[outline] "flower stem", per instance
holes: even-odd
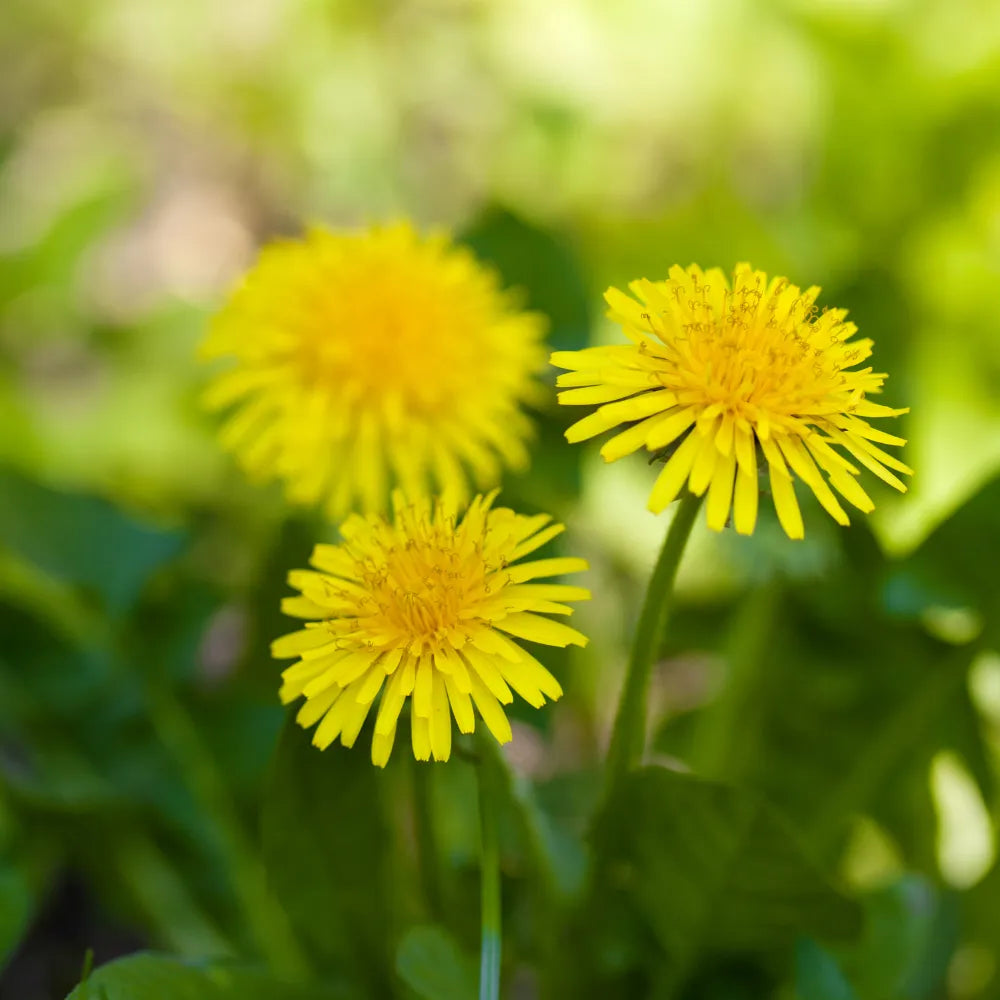
[[[493,761],[487,753],[482,752],[477,766],[481,841],[481,922],[482,928],[479,1000],[499,1000],[502,945],[498,820],[496,806],[496,778]]]
[[[644,752],[648,689],[654,660],[671,610],[674,580],[702,498],[685,491],[669,528],[648,586],[635,634],[626,676],[612,733],[608,756],[607,789],[615,787],[628,771],[638,764]]]

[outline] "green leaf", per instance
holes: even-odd
[[[141,525],[101,498],[59,492],[29,480],[9,470],[0,472],[0,544],[55,579],[90,589],[99,594],[108,610],[118,616],[130,608],[153,570],[175,555],[181,547],[182,535]]]
[[[997,512],[1000,507],[1000,476],[985,485],[936,529],[913,554],[897,565],[886,583],[886,598],[892,611],[901,618],[917,618],[930,607],[970,608],[982,617],[994,641],[999,638],[1000,580],[992,560],[983,558],[982,541],[995,535]]]
[[[719,953],[742,954],[787,950],[802,932],[830,938],[850,937],[861,928],[859,906],[835,890],[802,852],[791,832],[761,799],[750,792],[650,766],[629,775],[598,818],[594,838],[598,875],[596,899],[603,911],[611,904],[636,915],[660,949],[667,974],[674,982],[682,982],[702,958]]]
[[[282,982],[261,971],[251,968],[225,964],[187,964],[175,958],[147,953],[140,953],[110,963],[100,968],[70,993],[67,1000],[344,1000],[352,995],[342,988],[295,985]]]
[[[891,885],[867,895],[863,901],[866,917],[863,935],[857,942],[847,946],[826,948],[811,940],[799,941],[796,952],[796,982],[798,994],[804,1000],[912,1000],[939,995],[955,943],[950,914],[930,884],[917,876],[907,875]]]
[[[284,906],[302,941],[310,945],[320,966],[345,970],[360,979],[371,996],[386,994],[391,957],[388,944],[391,907],[388,900],[388,856],[390,833],[382,808],[381,791],[387,775],[370,763],[363,732],[354,750],[335,745],[322,752],[311,744],[311,734],[298,726],[290,715],[282,732],[265,790],[262,817],[264,858],[273,891]]]
[[[686,745],[680,732],[661,735],[658,742],[703,774],[754,788],[793,822],[808,844],[824,861],[837,855],[852,818],[859,813],[873,814],[901,844],[908,866],[928,870],[926,846],[933,839],[933,824],[927,824],[927,767],[935,752],[949,746],[966,758],[988,804],[995,793],[986,747],[965,687],[974,648],[944,643],[930,635],[920,622],[905,620],[885,607],[883,583],[892,568],[862,522],[839,536],[841,551],[832,553],[821,578],[791,584],[778,578],[750,593],[727,627],[701,639],[700,646],[720,653],[727,675],[717,697],[697,713]]]
[[[846,978],[835,958],[818,944],[810,939],[803,939],[797,943],[795,953],[796,980],[797,996],[804,1000],[858,1000],[857,995]]]
[[[461,950],[455,941],[443,928],[433,925],[413,927],[404,936],[397,951],[396,968],[399,976],[416,995],[427,1000],[464,1000],[475,995],[477,984],[477,973],[474,965]]]
[[[31,918],[35,904],[35,897],[26,872],[8,860],[0,858],[0,969],[9,954],[16,948]]]
[[[590,296],[582,275],[580,262],[574,250],[556,234],[529,223],[502,208],[492,207],[462,237],[480,257],[494,264],[500,272],[506,284],[525,293],[527,307],[543,313],[551,323],[549,341],[553,350],[570,350],[585,347],[591,323]]]

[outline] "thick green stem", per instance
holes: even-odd
[[[612,733],[608,756],[607,787],[612,789],[627,772],[638,764],[644,751],[648,692],[653,663],[665,630],[672,603],[674,580],[702,498],[685,492],[671,523],[648,586],[636,630],[626,676]]]
[[[481,841],[481,952],[479,1000],[499,1000],[502,944],[498,818],[496,806],[496,777],[493,760],[481,749],[480,761],[477,766]]]
[[[444,914],[443,893],[439,852],[432,800],[432,789],[433,765],[413,759],[414,822],[420,880],[429,916],[435,921],[440,921]]]
[[[261,953],[273,970],[289,977],[302,978],[307,972],[307,963],[283,911],[269,892],[262,862],[245,831],[215,760],[204,745],[191,718],[166,684],[151,685],[150,696],[151,718],[158,735],[180,766],[193,793],[220,837],[230,869],[231,881],[245,919]]]

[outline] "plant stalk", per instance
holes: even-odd
[[[481,951],[479,1000],[499,1000],[502,945],[500,865],[499,858],[498,814],[496,806],[497,788],[493,762],[487,753],[481,752],[477,766],[481,843]],[[484,735],[483,740],[491,738]]]
[[[673,602],[673,586],[681,559],[703,498],[685,491],[670,525],[647,588],[633,643],[625,680],[612,733],[608,756],[606,786],[610,792],[629,771],[638,765],[644,752],[648,693],[653,663],[663,636]]]

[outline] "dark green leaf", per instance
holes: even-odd
[[[443,928],[436,926],[420,926],[410,929],[402,939],[397,953],[396,968],[400,977],[417,996],[431,1000],[464,1000],[475,995],[477,980],[476,967],[463,953],[455,941]]]
[[[763,952],[787,949],[803,931],[830,938],[853,936],[860,928],[860,907],[836,891],[803,853],[792,834],[762,800],[749,792],[651,766],[628,776],[596,822],[594,841],[598,870],[598,901],[603,910],[611,899],[637,914],[656,940],[671,976],[680,981],[706,954]]]
[[[16,948],[27,926],[36,903],[27,873],[10,861],[0,858],[0,968],[9,953]]]
[[[533,225],[501,208],[492,208],[463,237],[478,255],[497,266],[506,284],[524,292],[527,306],[546,314],[551,324],[549,339],[552,349],[567,350],[585,347],[590,326],[590,295],[583,280],[577,255],[559,236]]]
[[[949,910],[927,882],[915,876],[906,876],[894,884],[870,894],[863,900],[866,916],[864,934],[856,944],[828,949],[810,940],[798,942],[796,958],[796,977],[799,996],[804,1000],[851,1000],[910,1000],[938,995],[954,945],[954,934],[948,930]]]
[[[803,939],[796,944],[795,960],[797,995],[802,1000],[857,1000],[857,996],[834,957],[819,945],[810,939]]]
[[[281,734],[264,795],[262,818],[265,860],[270,883],[303,941],[309,943],[323,967],[343,968],[361,979],[372,996],[386,990],[391,960],[388,948],[390,909],[387,897],[387,854],[391,834],[382,810],[380,790],[386,777],[368,758],[363,731],[356,748],[349,750],[337,744],[322,752],[311,744],[311,734],[298,726],[290,716]]]
[[[101,498],[59,492],[31,481],[11,471],[0,471],[0,544],[56,579],[96,591],[112,614],[121,614],[131,606],[152,571],[178,552],[183,538],[175,532],[163,531],[140,524]]]
[[[995,535],[996,512],[1000,507],[1000,476],[986,484],[936,529],[912,555],[895,567],[886,584],[886,597],[892,611],[901,618],[917,618],[930,607],[969,608],[981,615],[989,632],[996,638],[1000,607],[1000,580],[993,560],[983,558],[982,541]]]
[[[172,957],[141,953],[117,960],[100,968],[72,991],[67,1000],[343,1000],[352,995],[344,990],[326,986],[303,986],[284,983],[259,970],[227,964],[186,964]]]

